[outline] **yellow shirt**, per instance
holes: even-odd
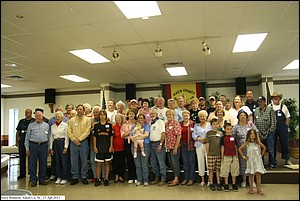
[[[77,138],[81,141],[85,140],[89,135],[90,133],[91,123],[90,119],[85,116],[79,117],[80,116],[75,116],[68,121],[68,135],[70,140],[72,141],[76,138]]]

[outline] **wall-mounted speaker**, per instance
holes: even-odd
[[[136,99],[136,85],[134,84],[126,84],[126,100]]]
[[[45,104],[55,104],[56,97],[56,93],[55,89],[45,89]]]
[[[246,78],[244,77],[240,77],[235,79],[236,81],[236,95],[245,95],[246,93]]]

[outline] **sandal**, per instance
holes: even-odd
[[[185,185],[189,182],[187,180],[183,180],[181,183],[181,185]]]
[[[254,193],[253,189],[250,189],[249,192],[249,194],[254,194]]]
[[[260,195],[264,195],[264,194],[260,189],[256,191],[258,192],[257,193]]]

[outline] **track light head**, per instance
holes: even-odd
[[[119,52],[118,54],[114,48],[114,50],[112,54],[112,60],[115,61],[119,61],[120,59],[120,57]]]
[[[203,47],[202,50],[205,56],[206,54],[206,56],[209,55],[210,55],[211,51],[210,49],[205,42],[204,40],[202,43]]]
[[[161,57],[162,55],[162,49],[159,48],[159,44],[157,44],[157,47],[154,52],[156,57]]]

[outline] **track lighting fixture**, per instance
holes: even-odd
[[[209,47],[207,45],[205,41],[202,42],[203,47],[202,50],[205,56],[206,54],[206,56],[209,55],[210,55],[211,51]]]
[[[119,61],[120,60],[120,56],[118,52],[117,54],[116,48],[114,46],[114,50],[112,54],[112,60],[115,61]]]
[[[155,56],[157,57],[161,57],[162,55],[162,49],[159,48],[159,44],[157,42],[156,46],[157,44],[157,48],[155,50]]]

